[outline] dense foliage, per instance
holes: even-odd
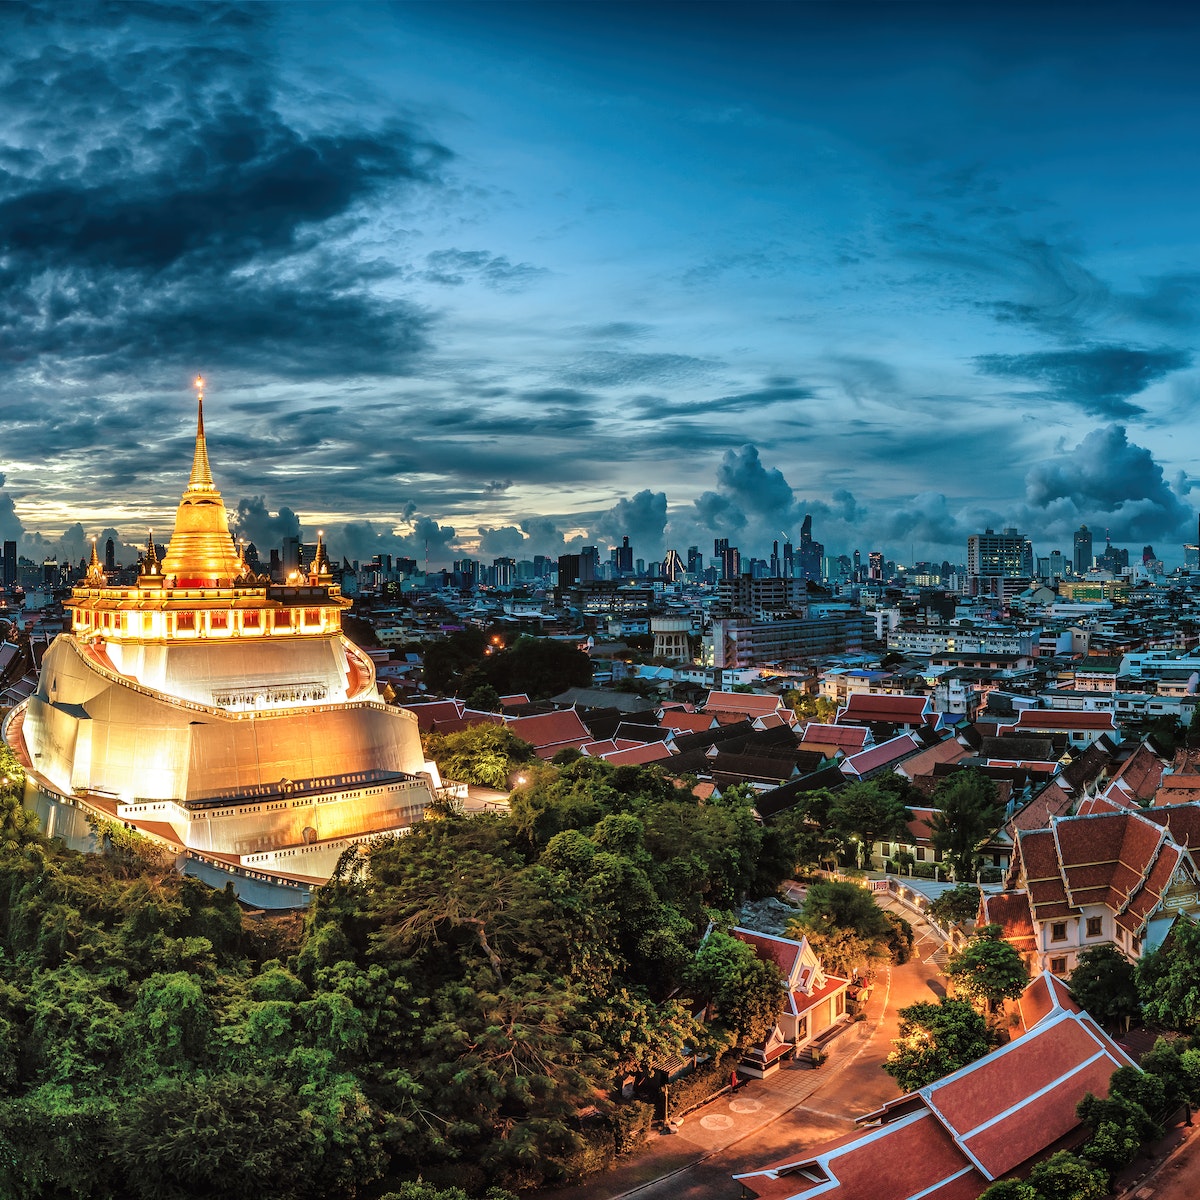
[[[710,922],[761,878],[762,831],[743,801],[706,805],[652,771],[583,760],[558,770],[543,766],[514,799],[512,816],[444,817],[371,847],[368,863],[348,855],[304,919],[252,921],[234,898],[137,856],[135,844],[116,835],[106,856],[79,856],[39,836],[9,789],[0,813],[0,1194],[13,1200],[166,1200],[269,1195],[283,1200],[443,1196],[564,1180],[607,1160],[625,1135],[627,1110],[643,1122],[646,1106],[615,1107],[615,1084],[687,1046],[716,1051],[760,1033],[776,978],[715,933],[698,959],[695,952]],[[717,1015],[706,1030],[670,994],[686,978]]]
[[[505,790],[510,789],[514,774],[522,765],[534,759],[534,747],[513,734],[508,726],[496,724],[480,724],[446,734],[429,733],[423,738],[426,756],[436,762],[443,779]]]
[[[855,883],[840,881],[814,883],[808,887],[800,917],[789,923],[787,934],[797,939],[806,936],[827,970],[839,975],[864,974],[893,954],[900,962],[907,961],[912,946],[912,930],[906,921],[894,922],[888,913],[877,906],[871,893]]]
[[[1111,1031],[1124,1032],[1139,1015],[1140,1007],[1133,964],[1114,946],[1106,944],[1085,949],[1080,955],[1071,975],[1069,985],[1072,995],[1084,1010]]]
[[[985,1005],[989,1013],[995,1012],[1006,999],[1018,999],[1029,981],[1029,972],[1019,953],[1012,944],[1001,939],[999,925],[987,925],[978,928],[966,945],[946,963],[945,973],[953,982],[956,994]]]
[[[939,895],[930,903],[929,912],[933,919],[945,926],[956,924],[973,924],[977,917],[980,905],[980,890],[975,884],[963,882],[958,884]]]
[[[883,1069],[892,1076],[906,1093],[924,1086],[980,1058],[995,1047],[983,1016],[968,1002],[957,999],[942,999],[938,1003],[920,1002],[901,1009],[898,1032]]]
[[[968,881],[974,878],[981,868],[980,846],[995,833],[1004,817],[1004,809],[998,798],[994,781],[980,770],[970,769],[954,773],[937,786],[932,797],[935,809],[930,821],[932,845],[946,856],[958,881]]]
[[[424,676],[429,690],[481,700],[484,707],[491,707],[490,699],[502,695],[525,694],[534,700],[552,697],[574,686],[585,687],[591,683],[592,671],[590,658],[572,643],[521,635],[510,646],[501,634],[490,635],[470,627],[428,644],[423,648]]]
[[[1148,1023],[1190,1034],[1200,1034],[1200,924],[1184,915],[1180,915],[1173,924],[1169,938],[1155,950],[1142,958],[1135,967],[1135,980],[1142,1003],[1144,1016]]]

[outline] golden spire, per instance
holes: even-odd
[[[91,586],[102,587],[106,582],[106,578],[103,572],[98,558],[96,540],[93,536],[92,541],[90,562],[85,577],[85,583]]]
[[[188,486],[188,491],[201,490],[215,490],[207,453],[203,414],[204,378],[198,375],[194,382],[197,393],[198,408],[197,413],[197,429],[193,464]]]
[[[184,588],[229,586],[242,572],[240,558],[232,540],[223,501],[213,481],[208,460],[203,420],[203,377],[197,377],[195,384],[198,394],[198,415],[195,453],[191,475],[178,507],[173,534],[161,567],[169,586]]]
[[[161,573],[152,528],[148,534],[147,546],[143,560],[141,574],[145,576],[156,576]]]

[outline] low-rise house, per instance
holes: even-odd
[[[751,946],[760,959],[775,963],[783,978],[784,998],[776,1025],[762,1045],[750,1049],[738,1067],[739,1073],[760,1078],[767,1077],[779,1069],[782,1063],[806,1047],[845,1016],[848,979],[827,973],[806,937],[799,941],[737,927],[730,930],[730,936]]]
[[[1107,1097],[1110,1077],[1118,1067],[1137,1065],[1070,997],[1062,983],[1044,972],[1029,983],[1018,1004],[1019,1033],[1005,1046],[927,1086],[859,1119],[867,1128],[735,1177],[749,1195],[765,1200],[936,1200],[975,1200],[996,1179],[1021,1174],[1079,1130],[1076,1106],[1086,1093]]]
[[[1111,712],[1084,712],[1038,709],[1026,709],[1019,714],[1016,722],[1002,725],[1000,729],[1001,735],[1012,730],[1020,734],[1055,733],[1065,733],[1071,746],[1085,748],[1104,735],[1115,745],[1123,740]]]

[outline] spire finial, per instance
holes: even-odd
[[[204,424],[203,405],[205,381],[199,374],[193,382],[197,392],[198,407],[197,412],[197,428],[193,467],[188,486],[189,490],[214,490],[215,486],[212,477],[207,454]]]

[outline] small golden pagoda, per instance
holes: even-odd
[[[203,380],[197,379],[197,435],[191,473],[177,511],[174,533],[160,564],[151,531],[135,587],[109,586],[93,547],[88,571],[67,602],[72,630],[57,637],[44,658],[37,691],[5,722],[4,736],[28,765],[30,780],[42,793],[123,822],[218,868],[310,882],[327,878],[341,852],[354,840],[406,830],[431,800],[437,769],[424,761],[415,717],[380,700],[372,660],[341,634],[341,612],[350,605],[333,581],[322,539],[310,567],[278,585],[250,571],[231,536],[224,503],[211,474],[205,437]]]

